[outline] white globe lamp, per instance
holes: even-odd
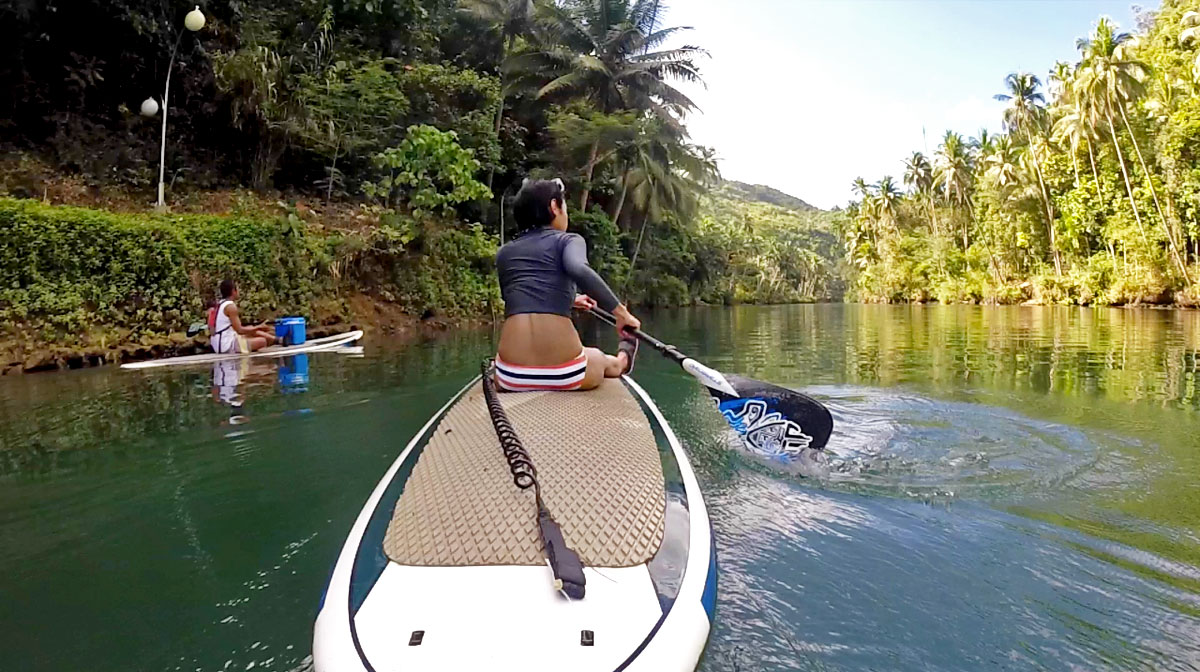
[[[145,99],[141,104],[140,109],[141,115],[145,117],[153,117],[158,113],[159,107],[158,102],[152,97]]]
[[[187,29],[194,32],[202,29],[206,22],[204,14],[200,11],[199,6],[197,6],[185,16],[184,24]]]

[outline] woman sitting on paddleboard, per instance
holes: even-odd
[[[502,247],[497,256],[497,268],[506,311],[496,363],[496,378],[500,388],[511,391],[538,390],[586,390],[598,387],[604,378],[616,378],[632,369],[638,340],[624,332],[626,328],[640,328],[640,322],[622,305],[609,287],[588,264],[586,244],[579,234],[567,233],[568,219],[563,182],[557,180],[527,180],[514,201],[514,215],[522,235]],[[595,304],[615,314],[621,340],[617,356],[608,355],[595,348],[584,348],[569,315],[573,306],[585,310]],[[576,288],[584,293],[576,297]]]
[[[220,285],[220,300],[215,310],[215,319],[210,321],[210,343],[215,353],[250,353],[277,342],[277,338],[267,325],[249,326],[243,325],[235,302],[238,297],[238,290],[232,279],[224,279]]]

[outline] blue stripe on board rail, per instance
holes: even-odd
[[[713,531],[710,518],[710,556],[709,565],[701,600],[704,609],[708,616],[711,625],[715,619],[716,599],[717,595],[718,575],[717,556]]]

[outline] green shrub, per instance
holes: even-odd
[[[450,317],[461,317],[485,314],[500,304],[500,294],[494,263],[498,240],[484,232],[480,224],[473,224],[465,228],[460,223],[429,225],[420,239],[421,254],[410,257],[396,266],[395,282],[404,305],[415,312],[427,315],[440,315]]]
[[[589,263],[611,286],[618,289],[625,285],[629,269],[629,260],[621,250],[621,232],[602,209],[595,207],[585,213],[571,213],[570,218],[570,230],[581,235],[587,243]]]
[[[136,333],[175,331],[200,318],[222,277],[236,277],[242,289],[242,301],[247,314],[284,311],[302,314],[314,297],[332,286],[327,267],[338,238],[317,238],[275,220],[257,220],[241,217],[129,215],[78,208],[48,206],[32,201],[0,199],[0,320],[7,330],[32,329],[67,341],[92,328],[124,328]]]

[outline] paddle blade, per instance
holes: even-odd
[[[736,396],[710,386],[705,386],[717,402],[718,408],[726,420],[752,451],[764,457],[788,461],[801,458],[804,449],[821,450],[825,448],[833,428],[832,416],[826,407],[811,397],[789,389],[736,375],[725,375],[725,379],[736,392]]]

